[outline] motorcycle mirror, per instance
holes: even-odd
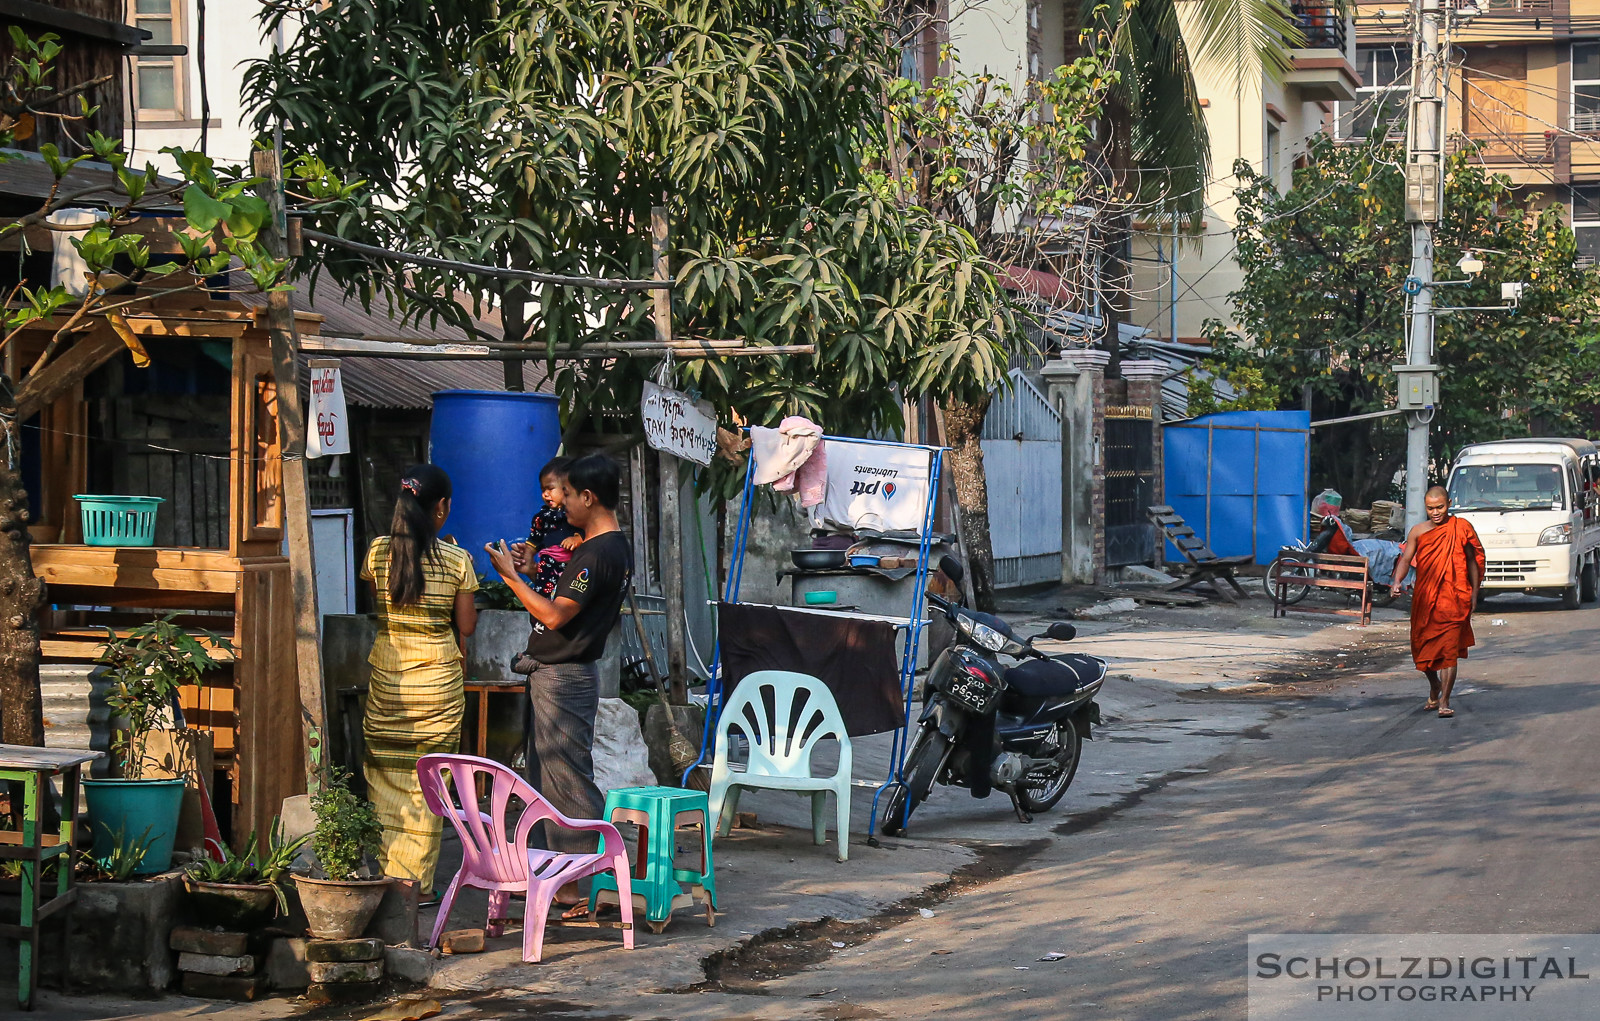
[[[940,558],[939,569],[955,583],[960,584],[964,577],[964,569],[959,560],[948,554]]]
[[[1064,622],[1055,622],[1048,627],[1044,635],[1051,639],[1061,641],[1069,641],[1076,637],[1077,632],[1072,624]]]

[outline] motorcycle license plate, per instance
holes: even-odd
[[[951,698],[973,712],[985,712],[991,691],[990,687],[977,679],[966,676],[954,676],[949,680],[948,691]]]

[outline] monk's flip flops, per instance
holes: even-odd
[[[1438,716],[1441,718],[1450,718],[1454,717],[1455,713],[1453,709],[1446,707],[1438,709]]]
[[[1431,699],[1426,701],[1423,707],[1425,711],[1429,711],[1436,710],[1439,706],[1438,700]]]

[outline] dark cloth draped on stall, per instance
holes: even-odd
[[[817,676],[829,688],[838,705],[849,735],[853,737],[890,731],[904,724],[904,706],[899,681],[896,626],[883,621],[853,619],[839,615],[757,604],[732,604],[719,602],[719,635],[722,669],[723,705],[743,677],[760,670],[785,670]]]

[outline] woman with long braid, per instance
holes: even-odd
[[[469,553],[438,538],[451,507],[451,481],[437,466],[422,464],[408,467],[401,481],[389,535],[373,540],[361,576],[373,584],[380,628],[369,659],[372,671],[363,731],[366,746],[364,770],[370,796],[384,830],[380,861],[384,874],[418,881],[423,899],[431,899],[443,821],[426,809],[415,769],[420,755],[459,750],[464,704],[461,638],[472,635],[478,618],[474,602],[477,579]]]

